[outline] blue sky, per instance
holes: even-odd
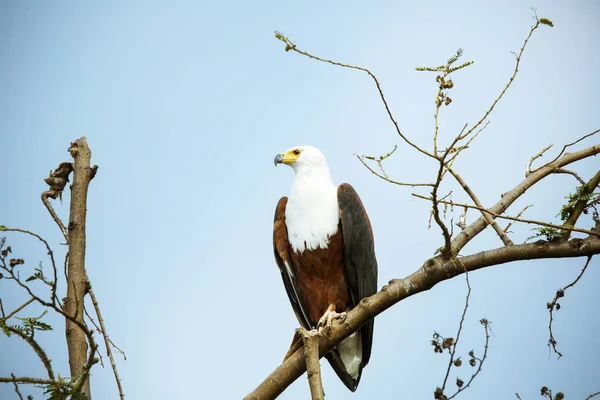
[[[87,269],[112,338],[128,355],[118,364],[127,398],[241,398],[259,384],[281,361],[297,325],[272,255],[272,217],[277,200],[290,190],[292,169],[272,167],[273,155],[298,143],[317,146],[326,154],[336,183],[351,182],[363,199],[375,230],[380,285],[415,271],[442,243],[438,229],[427,230],[428,204],[411,196],[412,189],[393,186],[371,175],[352,155],[387,153],[397,143],[400,147],[387,170],[397,180],[422,181],[432,176],[434,166],[401,144],[387,117],[371,80],[365,74],[329,66],[283,50],[284,45],[273,37],[273,30],[282,30],[303,49],[325,57],[370,68],[377,75],[402,130],[420,144],[430,146],[436,88],[433,75],[414,71],[416,66],[441,64],[459,48],[476,64],[454,75],[453,103],[440,115],[441,140],[448,140],[467,122],[477,121],[513,72],[514,57],[533,22],[531,4],[520,1],[396,2],[206,2],[1,2],[0,7],[0,163],[4,193],[0,202],[0,224],[30,229],[48,238],[56,252],[64,255],[59,232],[39,199],[48,171],[67,159],[69,142],[86,135],[99,169],[89,191]],[[484,336],[478,320],[485,317],[492,321],[493,336],[484,370],[463,398],[506,399],[519,392],[523,399],[537,397],[543,384],[579,399],[598,389],[600,351],[596,343],[600,298],[594,284],[600,279],[597,260],[593,260],[583,280],[566,294],[554,328],[564,357],[559,360],[547,350],[548,316],[545,305],[558,289],[576,278],[584,260],[546,260],[505,265],[471,274],[472,295],[460,351],[465,360],[470,349],[481,355]],[[490,119],[491,123],[455,166],[486,206],[523,179],[526,161],[550,142],[558,147],[598,128],[599,6],[595,1],[537,1],[537,13],[554,21],[555,28],[540,28],[532,39],[515,82]],[[429,398],[445,374],[446,358],[435,354],[429,342],[434,330],[446,336],[454,335],[467,291],[461,276],[404,301],[376,319],[372,359],[355,394],[351,394],[324,363],[324,388],[329,399]],[[566,194],[575,187],[574,179],[560,175],[533,189],[510,210],[515,215],[525,204],[535,204],[526,217],[554,221]],[[15,338],[0,338],[0,375],[42,373],[34,354]],[[62,321],[51,318],[56,332],[39,334],[61,374],[68,375]],[[47,260],[38,242],[10,234],[12,250],[32,268]],[[92,389],[95,399],[117,398],[109,366],[93,370]],[[466,254],[500,246],[499,238],[487,232],[466,247]],[[0,292],[6,309],[24,299],[7,281],[0,281]],[[302,377],[281,396],[285,399],[308,399],[308,383]],[[582,163],[578,170],[585,179],[597,171],[597,159]],[[513,227],[513,239],[520,242],[532,234],[529,227]],[[67,220],[68,193],[57,213]],[[459,189],[449,184],[456,201],[467,201]],[[0,397],[11,397],[12,387],[0,385]],[[466,365],[457,371],[463,380],[471,375]]]

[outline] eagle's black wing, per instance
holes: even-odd
[[[345,262],[353,306],[357,305],[361,299],[371,296],[377,292],[377,263],[375,255],[373,234],[370,222],[359,196],[350,184],[344,183],[338,187],[338,199],[341,215],[340,216],[345,249]],[[359,329],[362,341],[362,356],[361,369],[368,364],[370,358],[372,343],[374,320],[371,319]]]

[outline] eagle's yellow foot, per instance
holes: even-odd
[[[318,332],[328,334],[331,328],[332,323],[334,319],[340,319],[340,323],[344,321],[346,317],[346,312],[338,313],[335,310],[335,304],[330,304],[326,311],[320,319],[317,325]]]

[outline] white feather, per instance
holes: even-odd
[[[295,177],[292,185],[285,212],[289,241],[294,251],[299,252],[328,247],[329,237],[337,232],[339,219],[339,209],[337,195],[337,187],[332,183],[331,175],[324,156],[318,149],[308,146],[299,146],[301,153],[295,162],[291,165],[295,172]]]
[[[353,379],[357,378],[360,370],[360,366],[362,359],[362,343],[359,332],[355,332],[337,345],[337,348],[341,359],[348,373]]]

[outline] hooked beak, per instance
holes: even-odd
[[[274,164],[276,167],[278,163],[283,163],[284,159],[283,155],[278,153],[274,160]]]

